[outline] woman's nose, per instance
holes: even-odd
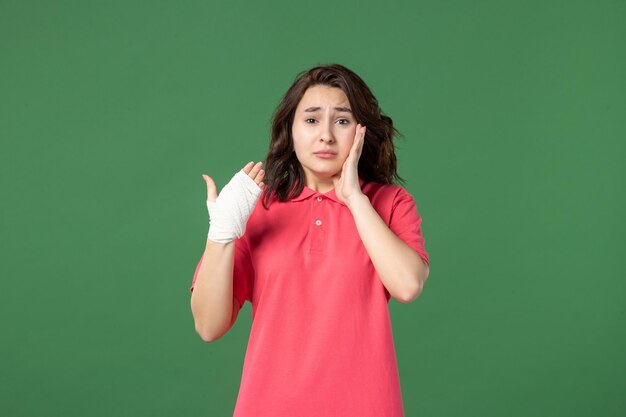
[[[330,126],[326,126],[325,129],[322,130],[321,134],[320,141],[328,143],[330,143],[334,142],[334,136],[332,132],[332,128]]]

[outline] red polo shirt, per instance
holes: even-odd
[[[288,202],[273,201],[268,210],[258,201],[247,223],[245,234],[235,242],[235,251],[233,292],[242,305],[247,299],[252,305],[252,325],[243,367],[242,378],[233,417],[317,417],[321,416],[398,417],[404,414],[388,304],[390,296],[376,272],[358,233],[350,209],[338,200],[333,189],[323,195],[305,186],[301,194]],[[429,262],[420,226],[421,219],[412,196],[401,186],[364,183],[360,180],[363,193],[367,195],[374,208],[393,232],[416,251],[424,261]],[[201,258],[193,278],[192,291],[201,263]]]

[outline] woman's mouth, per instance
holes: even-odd
[[[336,157],[336,152],[330,151],[317,151],[319,152],[314,152],[314,156],[315,155],[320,158],[327,159]]]

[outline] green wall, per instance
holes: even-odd
[[[625,266],[617,260],[626,247],[624,213],[626,82],[626,3],[622,1],[241,2],[0,1],[0,164],[1,324],[0,416],[232,416],[251,320],[247,303],[233,329],[219,341],[206,345],[194,331],[188,289],[209,230],[203,172],[213,176],[220,188],[246,161],[265,157],[271,113],[297,73],[319,63],[341,62],[362,76],[405,137],[398,141],[399,169],[418,205],[431,262],[431,275],[420,298],[409,304],[390,303],[406,416],[626,416]]]

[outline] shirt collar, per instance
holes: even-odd
[[[302,190],[302,192],[297,196],[290,200],[293,201],[301,201],[309,198],[315,196],[323,196],[328,198],[340,204],[344,205],[346,204],[339,200],[335,192],[334,188],[329,191],[325,193],[320,193],[312,189],[305,185]],[[359,178],[359,183],[362,190],[365,181],[363,179]]]

